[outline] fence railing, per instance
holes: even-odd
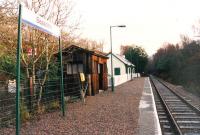
[[[6,81],[0,81],[0,124],[1,128],[3,126],[12,126],[14,124],[15,120],[15,93],[8,92],[8,84],[7,86],[8,82]]]
[[[20,102],[20,113],[21,121],[23,122],[35,116],[36,114],[50,111],[58,109],[61,107],[61,100],[60,81],[59,79],[47,80],[45,81],[44,85],[41,84],[42,80],[38,79],[37,79],[33,82],[28,79],[27,80],[23,80],[21,81]],[[16,93],[15,82],[11,83],[7,81],[0,81],[0,130],[1,132],[1,128],[13,127],[14,129],[15,125],[15,114],[16,110],[15,105],[15,99]],[[81,97],[81,93],[80,92],[81,86],[79,74],[74,74],[72,75],[68,75],[64,76],[64,91],[65,101],[68,102],[73,102]]]

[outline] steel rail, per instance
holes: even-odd
[[[150,78],[154,87],[160,98],[162,103],[163,103],[164,106],[166,111],[167,112],[170,119],[171,119],[171,123],[172,123],[176,130],[179,135],[183,135],[183,134],[177,123],[172,114],[170,111],[170,110],[167,105],[163,98],[163,97],[158,90],[154,83],[153,79],[152,78],[154,77],[150,76]]]

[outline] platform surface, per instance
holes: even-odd
[[[144,87],[142,95],[139,106],[139,111],[140,113],[138,122],[139,126],[139,135],[161,135],[161,130],[159,122],[158,117],[154,100],[154,98],[151,85],[149,79],[150,78],[145,78]]]

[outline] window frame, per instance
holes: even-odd
[[[121,68],[119,67],[115,67],[114,70],[114,75],[117,76],[121,75]]]

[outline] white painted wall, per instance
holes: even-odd
[[[126,74],[126,68],[123,62],[122,62],[114,56],[112,57],[113,59],[113,76],[114,74],[114,68],[118,68],[116,67],[120,68],[121,74],[122,75]],[[108,56],[109,58],[107,62],[108,70],[108,74],[112,75],[111,74],[111,57],[110,59],[111,55],[109,54]]]
[[[128,73],[126,73],[126,68],[125,64],[114,56],[113,57],[113,69],[114,85],[116,86],[126,82],[130,80],[131,80],[131,68],[128,69]],[[108,72],[108,86],[111,86],[111,57],[110,59],[111,55],[109,54],[108,56],[109,58],[107,62]],[[114,69],[116,68],[120,68],[120,71],[121,75],[114,75]],[[133,73],[132,76],[133,78],[137,76]]]

